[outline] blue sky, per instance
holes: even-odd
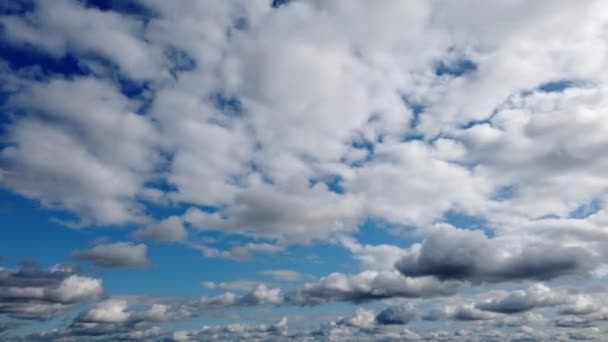
[[[607,11],[605,2],[525,1],[339,1],[293,0],[289,1],[19,0],[0,4],[0,339],[9,341],[72,340],[126,341],[285,340],[535,341],[604,340],[608,331],[607,244],[608,165],[604,156],[608,143]]]

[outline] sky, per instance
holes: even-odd
[[[246,0],[201,1],[197,0],[0,0],[0,340],[11,341],[606,341],[608,331],[608,6],[602,0],[460,0]]]

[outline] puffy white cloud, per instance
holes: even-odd
[[[46,83],[28,83],[22,92],[9,100],[10,106],[28,114],[12,123],[7,139],[11,145],[0,151],[2,166],[2,184],[27,197],[40,200],[45,206],[67,209],[80,216],[83,224],[116,224],[141,220],[142,208],[135,197],[144,189],[144,183],[150,176],[158,157],[158,151],[153,149],[156,140],[154,127],[147,119],[134,113],[135,104],[116,89],[109,82],[90,78],[76,78],[71,80],[55,79]]]
[[[115,242],[117,243],[104,244],[100,244],[88,250],[79,250],[72,252],[72,258],[77,259],[86,260],[92,262],[96,265],[101,267],[116,268],[138,268],[150,266],[150,262],[147,258],[147,246],[143,244],[136,244],[129,242]]]
[[[601,265],[606,263],[607,140],[606,99],[608,13],[605,2],[535,1],[461,2],[421,1],[293,1],[275,11],[266,0],[217,2],[140,0],[141,13],[101,10],[77,0],[59,0],[51,4],[41,1],[1,6],[2,39],[16,48],[27,47],[50,58],[74,57],[82,75],[56,75],[53,70],[17,69],[8,62],[0,66],[1,93],[8,97],[2,108],[9,114],[0,131],[0,186],[54,209],[64,210],[78,218],[71,226],[136,224],[140,228],[131,237],[154,241],[184,241],[207,257],[246,261],[257,253],[288,253],[290,245],[327,241],[344,246],[360,264],[360,274],[333,273],[316,282],[288,292],[251,283],[206,283],[209,288],[252,291],[241,296],[230,293],[202,300],[203,305],[316,304],[337,301],[361,302],[374,299],[450,296],[470,282],[485,288],[516,280],[524,289],[490,295],[450,306],[444,316],[457,320],[476,320],[483,324],[521,325],[513,339],[572,339],[595,334],[546,334],[504,318],[541,308],[576,317],[558,317],[554,324],[579,329],[595,324],[605,314],[587,293],[569,294],[525,282],[567,280],[566,276],[602,273]],[[101,294],[98,280],[70,273],[36,286],[3,286],[0,311],[16,317],[49,317],[70,305]],[[504,332],[470,330],[404,333],[369,325],[370,312],[360,311],[349,324],[334,324],[318,331],[318,336],[351,339],[367,334],[387,339],[506,340]],[[105,267],[142,267],[148,265],[146,245],[125,242],[99,245],[73,255]],[[414,231],[408,237],[422,241],[411,246],[373,245],[351,238],[368,217]],[[72,330],[47,335],[52,338],[118,331],[122,339],[160,337],[163,331],[149,324],[128,336],[124,324],[96,322],[75,322]],[[266,330],[238,325],[177,334],[189,339],[236,336],[264,339]],[[253,239],[225,250],[199,237],[209,230]],[[92,317],[127,315],[129,325],[139,313],[108,301],[89,312]],[[488,233],[448,227],[451,212],[478,218]],[[261,274],[282,281],[297,281],[300,275],[283,270],[265,270]],[[155,206],[171,210],[171,217],[150,217]],[[156,306],[149,316],[164,317],[165,308]],[[185,228],[200,230],[187,237]]]

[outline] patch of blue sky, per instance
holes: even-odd
[[[563,79],[565,80],[559,80],[551,81],[541,84],[537,89],[540,91],[550,93],[558,92],[562,92],[567,89],[578,86],[579,84],[580,83],[572,80]]]
[[[379,218],[370,217],[365,220],[359,225],[359,229],[355,236],[357,240],[364,244],[376,245],[383,244],[393,245],[404,248],[411,246],[413,243],[418,242],[417,238],[412,237],[407,234],[408,231],[412,230],[412,227],[395,224]]]
[[[71,250],[89,246],[91,241],[110,231],[94,229],[86,230],[74,230],[59,224],[48,218],[53,217],[62,217],[62,212],[49,210],[42,207],[36,202],[0,189],[0,221],[2,225],[3,236],[0,240],[0,250],[5,263],[15,265],[24,260],[35,258],[45,267],[51,266],[58,263],[66,262]]]
[[[421,118],[421,116],[426,109],[425,105],[405,95],[401,96],[403,102],[412,112],[412,118],[409,125],[411,129],[415,129],[419,125]]]
[[[111,0],[78,0],[82,3],[87,7],[91,8],[95,8],[101,11],[107,11],[116,12],[124,15],[128,15],[137,16],[144,20],[148,20],[156,15],[141,2],[137,1]]]
[[[517,192],[518,190],[517,185],[511,184],[513,185],[508,185],[500,187],[495,193],[491,196],[492,200],[499,201],[504,201],[512,199],[516,196],[517,196]]]
[[[310,179],[309,183],[311,187],[312,187],[320,183],[322,183],[326,185],[329,191],[335,193],[340,194],[344,194],[343,182],[343,178],[338,175],[330,175],[317,179]]]
[[[196,62],[194,58],[189,55],[184,51],[175,47],[170,47],[165,50],[165,56],[170,60],[171,66],[169,69],[173,77],[177,79],[179,72],[193,71],[196,67]]]
[[[75,56],[69,53],[59,57],[55,57],[40,49],[27,44],[18,44],[10,42],[0,36],[0,58],[6,62],[13,71],[20,72],[28,71],[27,75],[36,79],[43,79],[50,75],[59,74],[65,76],[75,76],[88,74],[87,69]]]
[[[287,4],[292,0],[272,0],[271,5],[274,8],[278,8]]]
[[[465,229],[476,230],[483,230],[488,238],[494,238],[494,230],[489,226],[489,222],[484,218],[479,216],[472,215],[461,211],[455,210],[448,210],[443,214],[443,218],[444,222],[456,227]]]
[[[594,199],[580,206],[571,212],[569,215],[570,218],[583,219],[600,211],[603,207],[603,202],[597,199]]]
[[[460,77],[477,71],[478,66],[473,61],[466,59],[458,59],[454,61],[441,61],[435,65],[435,76]]]
[[[223,113],[229,116],[237,117],[243,115],[243,105],[238,97],[221,92],[212,95],[212,101],[215,107]]]

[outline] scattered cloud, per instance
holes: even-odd
[[[111,268],[138,268],[147,267],[151,264],[147,258],[147,246],[143,244],[136,244],[129,242],[115,242],[117,243],[104,244],[100,244],[88,250],[79,250],[72,252],[72,258],[79,260],[84,260],[89,261],[100,267]]]

